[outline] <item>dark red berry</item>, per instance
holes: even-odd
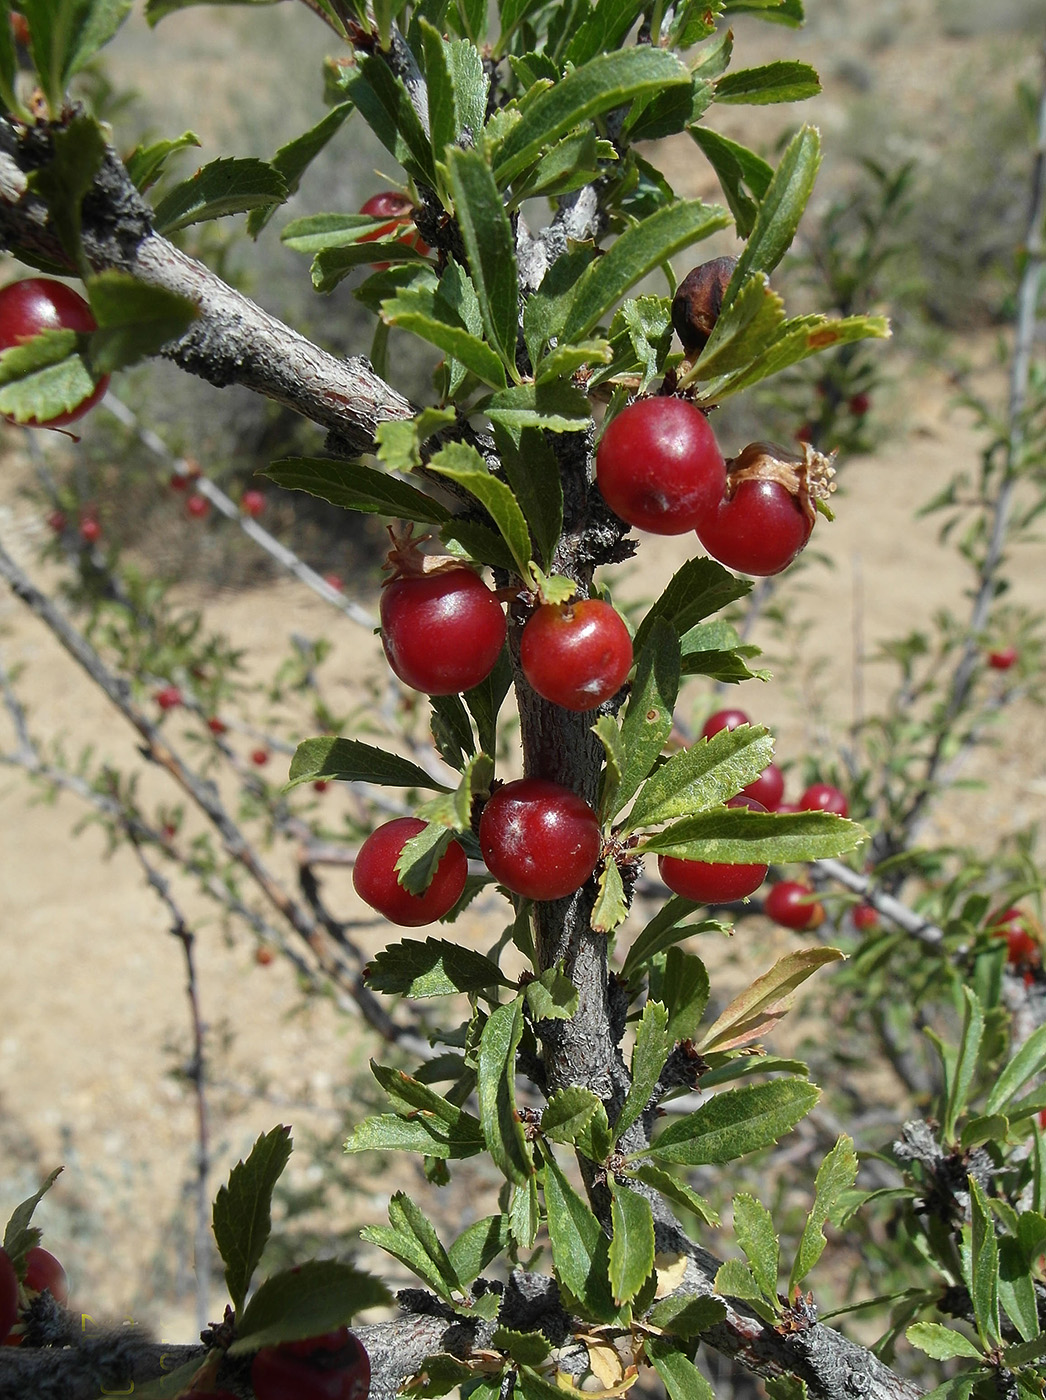
[[[741,863],[707,862],[660,855],[658,861],[662,880],[674,893],[703,904],[724,904],[743,899],[752,894],[764,882],[768,866],[764,863]],[[744,795],[739,795],[726,803],[728,807],[746,807],[762,813],[767,810],[759,801]]]
[[[860,392],[852,395],[848,402],[848,408],[851,414],[856,417],[862,417],[868,414],[871,404],[871,400],[869,394],[864,392]]]
[[[768,893],[764,903],[764,911],[768,917],[784,927],[796,930],[806,930],[818,927],[823,922],[825,915],[824,907],[813,898],[813,890],[807,885],[792,881],[783,881],[774,885]]]
[[[396,866],[405,845],[426,827],[420,818],[402,817],[388,822],[377,828],[364,842],[356,858],[353,869],[353,884],[360,897],[392,923],[412,927],[432,923],[445,915],[457,902],[463,892],[467,875],[467,857],[459,842],[453,839],[440,859],[429,887],[420,895],[411,893],[398,880]]]
[[[99,542],[102,535],[101,524],[95,516],[85,516],[79,521],[79,533],[85,543],[92,544]]]
[[[563,785],[543,779],[522,779],[497,788],[484,807],[479,826],[479,841],[484,860],[495,879],[515,893],[537,900],[554,900],[579,889],[594,871],[600,852],[600,832],[597,817],[586,801]]]
[[[762,805],[767,811],[776,812],[783,796],[785,784],[784,774],[776,764],[771,762],[757,778],[743,788],[742,792]]]
[[[706,721],[702,730],[702,738],[710,738],[716,733],[723,729],[732,730],[743,725],[752,724],[749,716],[743,711],[733,708],[728,708],[713,713]]]
[[[823,811],[844,817],[848,816],[848,803],[844,794],[836,787],[831,784],[821,782],[813,784],[804,791],[799,800],[799,810]]]
[[[156,692],[154,698],[161,711],[167,711],[183,704],[183,699],[181,691],[177,686],[170,684],[162,688]]]
[[[13,1264],[5,1251],[0,1247],[0,1343],[6,1338],[17,1320],[19,1312],[19,1297],[18,1280]]]
[[[851,918],[855,929],[859,931],[867,931],[878,927],[879,921],[878,911],[871,905],[866,903],[862,903],[855,906],[851,912]]]
[[[801,443],[808,443],[812,442],[814,431],[813,425],[809,423],[803,423],[796,431],[794,436],[797,441]]]
[[[1037,965],[1041,960],[1041,948],[1035,921],[1017,906],[996,911],[988,916],[986,927],[993,936],[1007,939],[1007,962],[1012,965]]]
[[[64,1268],[58,1259],[48,1251],[39,1246],[31,1247],[26,1256],[26,1268],[23,1282],[27,1291],[35,1293],[48,1290],[57,1303],[64,1305],[68,1299],[68,1279]]]
[[[210,508],[210,501],[200,493],[193,492],[186,501],[186,512],[195,519],[203,519],[208,515]]]
[[[360,213],[374,217],[391,217],[392,221],[361,237],[360,242],[381,241],[393,238],[406,246],[411,246],[424,256],[430,250],[420,236],[414,224],[413,215],[414,206],[411,200],[404,195],[395,191],[385,191],[369,198],[362,206]],[[375,270],[381,271],[391,266],[387,261],[371,264]]]
[[[605,502],[623,521],[649,532],[668,535],[682,534],[713,518],[725,488],[725,464],[706,416],[686,400],[670,397],[637,400],[616,416],[603,433],[596,455],[596,478]]]
[[[216,716],[212,716],[207,720],[207,724],[210,731],[216,735],[224,735],[227,731],[227,725],[223,720]]]
[[[610,605],[596,598],[539,606],[524,627],[520,647],[520,664],[529,683],[539,695],[569,710],[581,712],[594,708],[617,693],[631,669],[633,658],[631,638],[621,617]]]
[[[344,591],[344,581],[340,575],[332,572],[323,575],[323,580],[328,586],[336,591],[340,592]]]
[[[24,15],[16,11],[12,11],[11,16],[12,31],[15,43],[26,48],[30,42],[30,31],[28,23]]]
[[[256,1400],[365,1400],[370,1387],[370,1363],[366,1350],[346,1326],[318,1337],[260,1349],[251,1364],[251,1382]]]
[[[0,290],[0,352],[27,341],[43,331],[64,329],[87,333],[97,330],[97,324],[86,301],[73,290],[53,279],[38,277],[12,283]],[[51,428],[64,426],[82,417],[104,396],[109,383],[109,376],[101,376],[90,394],[72,409],[45,420],[28,419],[21,425]],[[12,415],[4,415],[10,423],[16,421]]]
[[[414,577],[399,577],[383,586],[380,604],[382,643],[392,671],[407,685],[429,695],[454,694],[474,687],[488,676],[500,654],[506,637],[506,618],[497,597],[470,568],[461,567]]]
[[[321,793],[325,792],[329,786],[328,780],[320,779],[313,782],[312,786],[314,791]]]
[[[56,534],[61,535],[65,530],[68,523],[66,515],[63,511],[56,509],[48,514],[46,518],[46,522],[49,528]]]
[[[255,489],[247,489],[241,497],[241,508],[243,513],[251,517],[256,517],[260,515],[266,506],[266,498],[263,492]]]
[[[672,324],[685,350],[692,353],[704,348],[720,315],[723,299],[737,262],[735,257],[723,256],[704,263],[695,268],[682,280],[673,299],[671,311]]]
[[[268,966],[273,962],[275,954],[270,946],[262,944],[256,949],[255,956],[256,963],[261,966]]]
[[[264,748],[256,748],[250,755],[252,764],[261,767],[267,764],[270,756],[268,750]]]
[[[1015,647],[1009,647],[992,651],[988,655],[989,666],[993,669],[1004,671],[1008,670],[1017,662],[1019,654]]]

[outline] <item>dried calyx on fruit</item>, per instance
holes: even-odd
[[[724,256],[704,263],[694,268],[681,282],[673,300],[671,310],[672,324],[685,350],[690,354],[703,350],[719,317],[725,292],[737,264],[737,258]]]

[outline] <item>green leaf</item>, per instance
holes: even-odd
[[[630,949],[621,970],[621,976],[626,982],[655,955],[683,939],[697,933],[713,930],[722,931],[722,925],[713,921],[704,921],[697,924],[684,925],[682,921],[703,906],[675,895],[661,909],[644,929]]]
[[[475,722],[481,749],[490,754],[497,752],[497,718],[503,703],[512,685],[511,664],[504,649],[498,661],[483,682],[464,693],[464,701]]]
[[[90,359],[93,372],[98,375],[108,374],[159,353],[162,347],[182,336],[198,315],[198,307],[193,301],[159,287],[151,286],[124,272],[109,270],[92,276],[85,286],[98,329],[90,337]]]
[[[723,1320],[726,1315],[726,1307],[721,1299],[705,1295],[689,1294],[674,1294],[658,1302],[651,1310],[646,1319],[649,1323],[670,1334],[686,1338],[696,1337]]]
[[[604,369],[596,368],[589,380],[589,390],[617,376],[640,375],[639,392],[647,392],[654,380],[665,372],[673,334],[670,313],[671,301],[666,297],[642,296],[626,300],[615,313],[610,326],[609,337],[611,359]]]
[[[608,715],[599,715],[591,729],[604,747],[605,763],[600,779],[600,789],[597,807],[597,814],[602,826],[610,820],[620,785],[622,774],[629,760],[622,739],[621,731],[618,720]]]
[[[984,1014],[976,994],[971,988],[964,986],[962,990],[965,1004],[963,1024],[958,1052],[954,1065],[954,1071],[949,1077],[942,1128],[943,1140],[950,1143],[954,1141],[957,1121],[965,1109],[967,1098],[977,1065],[984,1028]]]
[[[751,590],[751,581],[739,579],[710,558],[700,556],[690,560],[677,571],[662,594],[649,608],[634,638],[634,651],[637,656],[641,654],[656,620],[662,617],[681,636],[707,617],[719,612],[729,604],[746,596]]]
[[[485,1147],[484,1137],[473,1129],[471,1115],[465,1115],[453,1126],[433,1117],[416,1116],[405,1118],[392,1114],[371,1116],[360,1123],[346,1142],[345,1151],[349,1154],[371,1151],[408,1151],[445,1160],[467,1158],[483,1151]]]
[[[611,1193],[612,1237],[609,1252],[609,1278],[615,1301],[620,1305],[632,1301],[650,1275],[654,1265],[655,1244],[653,1216],[649,1202],[610,1176],[608,1180]]]
[[[629,1090],[614,1129],[615,1136],[618,1140],[645,1110],[673,1044],[668,1036],[668,1012],[664,1005],[656,1001],[647,1001],[637,1029],[632,1058],[632,1070]]]
[[[485,525],[457,516],[440,528],[440,537],[451,550],[455,550],[476,563],[502,569],[510,575],[518,574],[518,565],[514,556],[501,533]]]
[[[47,205],[50,220],[65,250],[76,265],[85,263],[81,252],[81,211],[83,200],[90,189],[106,155],[105,136],[96,120],[82,113],[75,114],[65,125],[56,125],[52,132],[52,154],[49,162],[28,175],[29,188],[40,195]],[[24,11],[30,23],[36,56],[38,32],[35,21]],[[66,7],[82,4],[84,0],[62,0]],[[38,58],[38,70],[42,67]]]
[[[628,1169],[630,1175],[657,1190],[679,1209],[693,1212],[709,1226],[718,1227],[720,1223],[718,1214],[708,1201],[697,1193],[685,1182],[650,1163],[631,1163]]]
[[[588,16],[575,32],[565,52],[565,62],[576,68],[602,53],[612,52],[620,47],[635,20],[642,12],[642,5],[635,0],[596,0]]]
[[[569,1086],[553,1093],[543,1111],[541,1119],[541,1131],[552,1141],[573,1147],[602,1104],[593,1092],[578,1086]]]
[[[907,1328],[905,1334],[909,1343],[935,1360],[946,1360],[958,1357],[982,1360],[982,1353],[972,1342],[959,1332],[940,1324],[929,1322],[917,1322]]]
[[[165,235],[190,225],[281,203],[287,198],[287,182],[270,164],[254,158],[220,158],[200,168],[192,177],[173,187],[160,201],[153,212],[156,231]]]
[[[451,791],[413,762],[360,741],[324,736],[303,741],[299,744],[291,761],[287,789],[322,778],[346,781],[360,781],[389,786],[419,787],[440,792]]]
[[[710,991],[708,974],[701,958],[673,946],[668,950],[661,994],[669,1013],[668,1036],[670,1043],[691,1039],[695,1036],[707,1003]]]
[[[311,163],[324,149],[352,112],[352,102],[343,102],[336,105],[315,125],[277,150],[269,164],[284,179],[288,198],[299,190],[301,178]],[[271,204],[252,209],[247,218],[247,233],[256,239],[268,222],[277,205]]]
[[[568,193],[599,178],[601,161],[617,159],[613,145],[600,138],[593,127],[570,134],[555,144],[515,186],[513,204],[518,206],[522,199],[543,195],[547,197]]]
[[[688,127],[689,134],[701,149],[713,167],[735,222],[738,236],[744,239],[750,234],[758,211],[758,202],[764,196],[773,174],[773,168],[754,152],[702,125]]]
[[[261,473],[285,489],[302,491],[346,509],[424,523],[442,524],[450,518],[450,512],[436,500],[390,474],[356,462],[308,457],[286,457],[273,462]]]
[[[494,177],[502,189],[535,162],[550,144],[598,115],[642,97],[656,95],[674,86],[690,86],[690,74],[674,55],[646,45],[603,54],[571,72],[531,102],[497,151]]]
[[[470,948],[429,936],[425,941],[409,939],[388,946],[376,954],[365,972],[368,985],[377,991],[421,998],[463,993],[487,992],[500,985],[508,985],[496,963]]]
[[[563,971],[563,967],[561,963],[547,969],[535,980],[528,983],[525,990],[525,999],[533,1021],[554,1019],[567,1020],[573,1017],[578,1007],[579,995],[574,983]]]
[[[773,758],[773,741],[767,730],[758,725],[742,725],[731,730],[723,729],[709,739],[701,738],[689,748],[674,755],[647,780],[638,793],[627,823],[627,831],[718,808],[761,774]]]
[[[513,1238],[521,1248],[528,1250],[533,1248],[539,1226],[541,1222],[536,1175],[530,1177],[526,1183],[512,1188],[510,1207],[510,1229]]]
[[[484,1027],[479,1047],[477,1085],[480,1114],[488,1149],[495,1163],[510,1182],[523,1185],[532,1174],[533,1168],[522,1125],[516,1112],[515,1091],[516,1051],[523,1032],[522,998],[518,998],[494,1009]]]
[[[551,1153],[547,1151],[544,1155],[544,1190],[547,1215],[547,1225],[556,1275],[562,1287],[583,1312],[601,1322],[612,1323],[618,1319],[618,1311],[612,1297],[609,1279],[609,1242],[596,1217],[566,1179]]]
[[[0,414],[18,423],[45,422],[74,409],[95,391],[96,381],[85,363],[88,337],[69,330],[48,330],[0,353]]]
[[[334,1260],[310,1260],[264,1280],[258,1288],[237,1320],[237,1338],[229,1349],[231,1355],[244,1355],[266,1346],[313,1337],[350,1323],[357,1312],[391,1302],[388,1291],[379,1280],[348,1265]]]
[[[468,1287],[507,1247],[510,1240],[509,1220],[508,1215],[500,1214],[473,1222],[452,1243],[448,1252],[455,1274],[463,1286]]]
[[[761,1203],[747,1193],[738,1193],[733,1199],[733,1223],[735,1236],[745,1255],[752,1275],[762,1294],[778,1312],[777,1287],[780,1250],[771,1215]]]
[[[815,354],[863,339],[872,338],[888,338],[891,332],[887,318],[860,315],[839,319],[831,319],[820,316],[802,317],[784,324],[772,344],[745,367],[735,373],[723,375],[710,381],[702,391],[701,401],[707,403],[719,401],[791,366]]]
[[[672,1346],[666,1339],[650,1338],[646,1344],[647,1353],[664,1386],[670,1400],[715,1400],[714,1392],[708,1382],[683,1352]]]
[[[658,211],[622,233],[603,257],[588,267],[580,279],[563,331],[563,339],[574,342],[587,336],[633,285],[676,253],[727,225],[729,218],[725,210],[696,201],[681,201]]]
[[[376,1225],[366,1227],[359,1232],[361,1239],[380,1248],[403,1264],[445,1301],[454,1303],[452,1288],[442,1274],[439,1266],[431,1257],[425,1246],[410,1229],[395,1224],[388,1226]],[[395,1206],[390,1205],[390,1217],[394,1214]]]
[[[98,51],[112,38],[131,10],[133,0],[20,0],[19,7],[28,22],[33,60],[53,114],[57,120],[61,111],[66,90],[72,77],[86,66]]]
[[[824,1225],[828,1219],[833,1218],[842,1194],[852,1188],[857,1179],[858,1163],[852,1139],[843,1134],[823,1161],[817,1173],[814,1204],[804,1227],[789,1279],[788,1292],[789,1297],[815,1266],[825,1248]]]
[[[388,1210],[390,1225],[401,1234],[412,1236],[424,1252],[438,1280],[436,1284],[437,1291],[450,1302],[454,1292],[464,1292],[447,1253],[438,1237],[434,1227],[414,1201],[402,1191],[392,1195]]]
[[[591,412],[587,397],[570,384],[559,379],[542,383],[516,385],[492,395],[477,406],[495,423],[516,431],[528,428],[536,428],[554,432],[587,431],[591,424]]]
[[[980,1183],[972,1175],[968,1177],[971,1201],[971,1212],[969,1270],[969,1289],[978,1331],[986,1346],[997,1346],[1001,1339],[998,1290],[999,1259],[997,1238],[989,1201]]]
[[[180,137],[160,140],[143,147],[136,147],[124,161],[126,171],[138,190],[143,193],[161,176],[169,157],[183,150],[200,147],[202,143],[194,132],[186,131]]]
[[[247,1295],[254,1272],[262,1256],[271,1231],[271,1203],[273,1191],[291,1155],[292,1147],[289,1127],[279,1126],[257,1139],[246,1161],[240,1161],[231,1171],[228,1183],[219,1189],[213,1207],[212,1223],[216,1245],[225,1265],[225,1276],[234,1310],[239,1312]]]
[[[365,244],[364,252],[366,261],[374,260],[374,251],[379,242],[373,235],[390,221],[387,216],[379,216],[325,212],[300,218],[287,223],[280,235],[281,242],[295,251],[305,253],[316,253],[349,248],[361,243]],[[436,279],[429,273],[433,284]]]
[[[432,456],[429,468],[461,485],[480,502],[493,520],[510,550],[520,576],[526,579],[531,553],[529,532],[523,513],[510,488],[503,482],[491,475],[479,453],[469,444],[451,443]]]
[[[704,1054],[722,1051],[747,1043],[768,1031],[781,1017],[789,1006],[792,993],[820,967],[843,958],[843,954],[834,947],[812,947],[787,954],[734,998],[706,1034],[699,1048]]]
[[[344,84],[345,94],[359,109],[367,124],[386,148],[412,176],[431,188],[435,188],[437,183],[432,147],[402,80],[394,74],[384,58],[372,55],[360,61],[358,74]]]
[[[620,742],[625,758],[607,816],[613,818],[626,806],[650,772],[672,730],[674,708],[680,680],[680,654],[678,641],[668,619],[656,618],[647,630],[641,650],[634,648],[637,659],[636,674],[621,725]]]
[[[37,1206],[62,1172],[63,1168],[59,1166],[49,1174],[37,1192],[19,1204],[12,1213],[6,1225],[3,1240],[3,1247],[20,1278],[24,1277],[25,1258],[29,1250],[39,1244],[43,1232],[30,1223]]]
[[[513,237],[502,199],[488,165],[479,151],[455,149],[448,152],[448,168],[455,209],[469,261],[469,268],[476,291],[487,337],[510,372],[514,375],[519,306],[518,278]]]
[[[639,850],[671,855],[677,858],[727,863],[783,863],[827,858],[855,849],[866,839],[866,831],[854,822],[823,812],[810,812],[782,815],[757,813],[749,809],[721,807],[684,818],[661,832],[643,838]]]
[[[590,920],[590,925],[594,932],[607,934],[619,926],[628,916],[628,907],[621,872],[615,860],[608,858],[605,862],[599,878],[597,899],[593,908]]]
[[[461,1125],[477,1136],[481,1133],[479,1122],[463,1108],[442,1096],[428,1085],[400,1070],[380,1065],[372,1060],[370,1066],[373,1075],[384,1090],[395,1108],[405,1116],[410,1117],[416,1112],[428,1114],[453,1127]]]
[[[999,1299],[1002,1309],[1026,1342],[1038,1337],[1040,1331],[1037,1308],[1036,1287],[1033,1275],[1034,1260],[1026,1255],[1017,1240],[1004,1236],[999,1240]]]
[[[501,358],[483,341],[469,332],[446,303],[439,300],[435,291],[428,287],[404,288],[397,296],[382,303],[382,318],[386,323],[414,333],[455,359],[484,383],[495,388],[504,388],[507,382]]]
[[[717,1271],[714,1282],[716,1293],[748,1301],[764,1320],[773,1321],[775,1316],[774,1309],[768,1306],[764,1298],[763,1293],[750,1267],[743,1261],[731,1259],[724,1262]]]
[[[985,1114],[992,1115],[1004,1110],[1028,1080],[1040,1074],[1046,1066],[1046,1025],[1036,1028],[1002,1070],[989,1093],[984,1110]]]
[[[723,76],[715,83],[715,100],[720,103],[766,104],[801,101],[817,95],[822,88],[816,71],[807,64],[796,61],[778,60],[756,68],[734,71]]]
[[[495,1331],[491,1340],[492,1346],[506,1353],[517,1363],[523,1365],[539,1366],[548,1358],[551,1348],[547,1339],[541,1332],[522,1332],[499,1326]]]
[[[154,26],[167,15],[198,4],[237,4],[266,5],[278,3],[278,0],[146,0],[145,10],[146,18],[150,26]]]
[[[770,288],[765,273],[754,273],[749,277],[729,306],[719,317],[708,341],[687,379],[698,381],[744,369],[776,339],[785,318],[783,299]]]
[[[493,424],[495,441],[507,480],[523,512],[541,560],[547,568],[550,564],[562,530],[563,508],[563,492],[558,462],[542,432],[534,427],[526,428],[497,419]]]
[[[813,1107],[821,1094],[816,1086],[800,1079],[785,1079],[769,1083],[743,1086],[716,1094],[698,1110],[676,1121],[644,1152],[660,1160],[692,1165],[722,1164],[769,1145],[795,1126]]]

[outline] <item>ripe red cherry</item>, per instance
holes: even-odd
[[[764,903],[764,911],[766,915],[782,926],[795,930],[805,930],[818,927],[825,919],[825,911],[822,905],[812,899],[813,891],[808,885],[793,881],[783,881],[774,885],[769,892]]]
[[[325,792],[329,786],[328,780],[320,779],[312,783],[313,790],[319,793]]]
[[[725,464],[706,416],[687,401],[667,396],[635,401],[615,417],[604,432],[596,454],[596,475],[599,488],[608,506],[625,522],[655,534],[682,534],[713,518],[725,488]]]
[[[456,904],[464,889],[467,875],[467,858],[460,844],[453,839],[440,859],[429,887],[420,895],[410,893],[397,879],[396,865],[405,845],[426,827],[420,818],[402,817],[388,822],[377,828],[364,842],[356,858],[353,869],[353,884],[361,898],[391,922],[402,926],[415,927],[431,923],[442,917]]]
[[[1018,650],[1011,646],[1003,649],[991,651],[988,657],[989,666],[993,669],[1004,671],[1010,669],[1018,660]]]
[[[844,817],[848,815],[848,803],[844,794],[836,787],[827,783],[815,783],[808,787],[799,799],[800,810],[824,811]]]
[[[854,907],[850,914],[855,929],[859,931],[867,931],[878,927],[879,921],[878,911],[871,904],[861,903]]]
[[[597,817],[586,801],[563,785],[545,779],[524,779],[508,783],[496,790],[486,804],[479,823],[479,841],[484,860],[493,876],[511,891],[536,900],[552,900],[566,896],[582,886],[594,870],[600,854],[600,832]]]
[[[251,762],[256,766],[265,766],[269,760],[269,752],[264,748],[257,748],[251,752]]]
[[[704,904],[721,904],[743,899],[752,894],[764,882],[768,866],[763,863],[742,863],[706,862],[659,855],[658,861],[661,878],[668,888],[685,898]],[[748,796],[739,795],[726,802],[728,807],[746,807],[762,813],[767,810],[760,802]]]
[[[208,727],[213,734],[221,736],[227,732],[227,725],[223,720],[216,716],[212,716],[207,722]]]
[[[66,329],[87,333],[97,329],[97,324],[86,301],[74,291],[58,281],[43,277],[26,279],[9,284],[0,291],[0,352],[21,343],[46,330]],[[82,417],[104,396],[109,383],[109,376],[103,376],[97,381],[93,390],[84,400],[72,409],[45,420],[29,419],[21,425],[51,428],[64,426]],[[5,415],[8,422],[16,422],[12,416]]]
[[[707,719],[702,730],[702,738],[710,738],[716,733],[723,729],[732,730],[740,726],[752,724],[750,718],[745,712],[735,708],[728,708],[716,712]]]
[[[157,691],[154,697],[157,704],[163,712],[182,705],[183,699],[180,689],[172,684],[164,687]]]
[[[193,493],[186,499],[186,512],[195,519],[204,519],[210,511],[210,503],[206,497],[199,493]]]
[[[102,535],[102,529],[100,523],[96,517],[88,515],[83,517],[79,524],[79,533],[84,542],[88,544],[98,543]]]
[[[259,516],[265,508],[266,498],[264,493],[255,489],[247,489],[241,497],[241,508],[243,513],[253,518]]]
[[[1017,906],[996,911],[987,918],[986,927],[993,936],[1007,938],[1007,961],[1010,965],[1035,964],[1041,962],[1041,946],[1035,934],[1035,924],[1027,914]]]
[[[498,599],[473,570],[462,567],[415,577],[397,577],[382,589],[380,612],[383,647],[391,668],[406,685],[429,695],[453,694],[472,688],[488,677],[506,640],[506,619]]]
[[[784,774],[776,764],[771,761],[757,778],[743,788],[742,792],[762,805],[767,811],[776,812],[783,796],[785,785]]]
[[[257,1400],[365,1400],[370,1387],[370,1364],[367,1352],[346,1326],[318,1337],[261,1349],[255,1356],[251,1370],[251,1383]]]
[[[68,1279],[64,1268],[58,1259],[48,1251],[39,1246],[34,1246],[27,1252],[24,1285],[27,1291],[36,1293],[48,1290],[57,1303],[64,1305],[68,1299]]]
[[[395,191],[385,191],[369,198],[361,207],[360,213],[374,217],[391,217],[392,221],[363,236],[361,242],[382,241],[392,238],[407,246],[413,246],[422,256],[431,251],[421,238],[413,222],[413,203],[407,196]],[[391,265],[387,262],[372,263],[374,270],[384,270]]]
[[[13,1264],[5,1251],[0,1247],[0,1343],[5,1339],[18,1318],[19,1306],[18,1280]]]
[[[717,511],[697,526],[698,537],[708,554],[727,567],[753,576],[769,576],[781,572],[795,559],[809,539],[813,527],[796,499],[779,481],[751,479],[740,481],[731,497],[720,501]]]
[[[871,400],[869,394],[862,392],[852,395],[848,401],[848,408],[850,413],[856,417],[862,417],[868,414],[871,404]]]
[[[582,599],[559,605],[548,604],[538,607],[524,627],[520,647],[520,664],[529,683],[539,695],[569,710],[583,712],[593,708],[617,693],[631,669],[633,658],[631,638],[621,617],[610,605],[598,599]]]
[[[30,41],[30,31],[28,23],[24,15],[17,11],[11,11],[11,21],[13,36],[16,44],[26,47]]]

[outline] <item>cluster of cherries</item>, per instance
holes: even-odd
[[[68,1280],[63,1266],[53,1254],[39,1246],[34,1246],[26,1253],[24,1274],[20,1284],[14,1265],[7,1252],[0,1247],[0,1345],[21,1345],[24,1329],[19,1320],[23,1310],[22,1293],[29,1304],[40,1294],[47,1290],[58,1304],[64,1305],[68,1299]]]

